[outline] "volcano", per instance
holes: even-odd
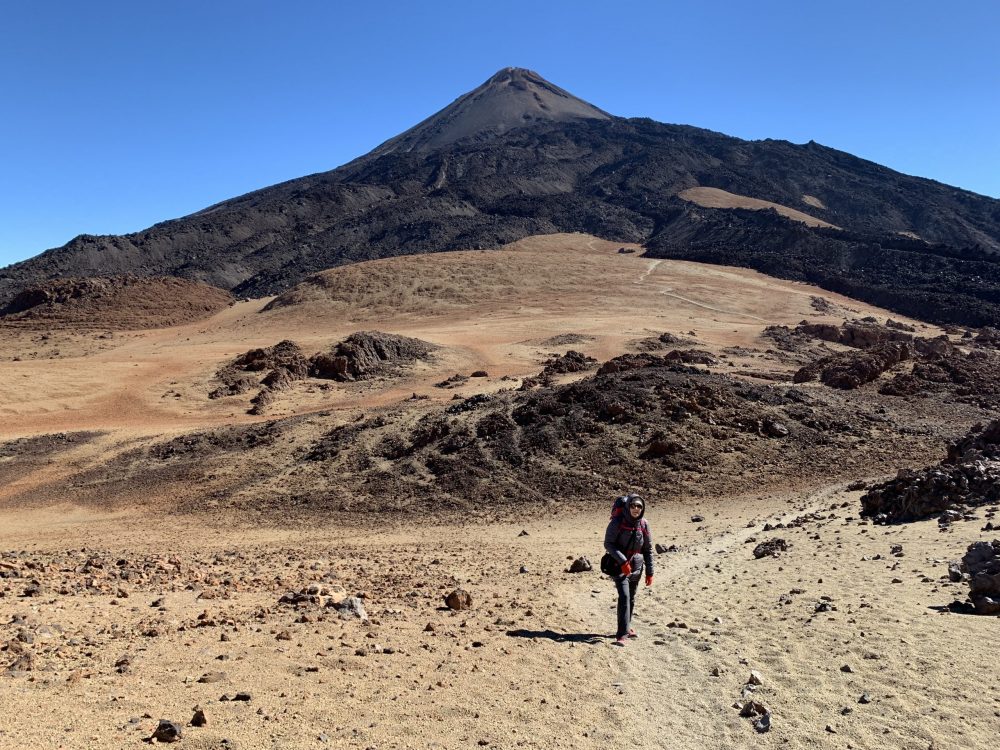
[[[549,82],[536,73],[527,69],[508,67],[498,72],[479,87],[460,97],[451,104],[417,125],[376,148],[370,155],[376,157],[397,151],[410,152],[428,152],[468,139],[486,139],[501,135],[515,129],[538,123],[567,122],[586,119],[607,120],[612,116]]]
[[[813,142],[798,144],[777,140],[746,141],[695,127],[615,117],[525,69],[505,68],[431,117],[344,166],[259,190],[132,234],[117,236],[80,235],[61,247],[0,271],[0,307],[25,287],[55,278],[118,275],[170,275],[206,282],[242,296],[272,296],[322,270],[352,262],[399,255],[465,249],[490,249],[533,235],[580,231],[613,241],[642,244],[647,255],[751,267],[779,277],[805,281],[929,321],[970,325],[1000,325],[1000,201],[929,180],[910,176]]]

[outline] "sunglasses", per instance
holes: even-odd
[[[632,503],[628,505],[630,509],[642,509],[644,506],[640,503]]]

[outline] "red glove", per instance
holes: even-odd
[[[652,585],[653,581],[653,576],[648,574],[645,578],[645,585],[648,587]]]
[[[630,561],[626,561],[621,567],[620,572],[621,570],[621,575],[626,576],[630,576],[632,571]]]

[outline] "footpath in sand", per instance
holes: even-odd
[[[0,643],[22,641],[35,653],[33,671],[0,678],[0,743],[4,747],[122,748],[142,745],[162,717],[183,724],[183,748],[361,747],[382,748],[604,748],[612,744],[672,748],[788,747],[872,748],[991,747],[1000,713],[1000,682],[992,652],[997,619],[943,614],[934,608],[965,594],[947,580],[947,561],[962,555],[972,523],[960,526],[961,534],[941,534],[933,521],[886,529],[857,521],[857,494],[836,488],[702,502],[695,510],[653,497],[649,517],[656,540],[678,550],[656,555],[655,585],[638,596],[636,625],[641,637],[622,650],[612,646],[614,587],[597,573],[564,572],[576,555],[598,558],[606,514],[594,512],[489,526],[453,524],[379,528],[378,518],[360,519],[358,528],[320,528],[309,531],[216,529],[188,521],[36,512],[2,519],[6,547],[25,551],[1,562],[25,568],[41,593],[0,598]],[[280,604],[281,595],[312,585],[362,596],[368,622],[318,604]],[[764,682],[752,696],[772,710],[772,730],[761,736],[734,706],[753,669]],[[753,558],[755,542],[781,536],[791,545],[780,557]],[[455,613],[443,606],[444,596],[458,586],[472,593],[473,608]],[[802,525],[762,532],[763,525],[802,517]],[[187,726],[197,706],[205,711],[206,726]],[[123,582],[114,569],[142,570]]]

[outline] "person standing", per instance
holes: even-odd
[[[631,623],[639,581],[645,570],[645,583],[648,588],[653,582],[652,538],[648,523],[644,518],[645,504],[642,498],[636,495],[628,495],[624,512],[613,516],[606,530],[604,544],[605,550],[621,564],[619,575],[613,577],[618,594],[616,646],[625,647],[627,639],[638,637]]]

